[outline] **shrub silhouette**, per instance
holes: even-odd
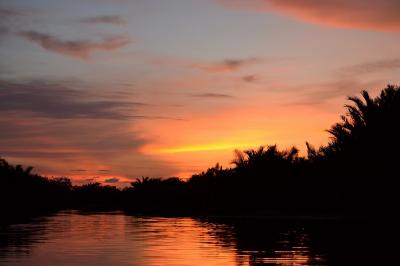
[[[1,207],[4,212],[13,214],[17,212],[66,208],[94,209],[99,208],[123,209],[129,212],[165,214],[259,215],[350,214],[374,215],[395,213],[398,209],[399,198],[397,188],[399,154],[400,148],[400,87],[389,85],[374,99],[364,90],[360,97],[349,97],[350,104],[345,106],[348,112],[327,131],[332,137],[327,145],[317,148],[306,142],[308,156],[300,157],[297,148],[293,147],[287,150],[281,150],[275,145],[242,151],[235,151],[236,156],[232,162],[232,168],[224,168],[218,164],[198,174],[185,181],[175,177],[166,179],[145,177],[132,182],[131,186],[122,190],[109,186],[103,186],[97,183],[80,186],[73,186],[68,178],[51,179],[34,174],[31,167],[13,166],[3,159],[0,160],[1,194]]]

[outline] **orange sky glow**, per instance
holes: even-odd
[[[39,0],[33,1],[0,1],[0,105],[0,155],[12,163],[34,166],[37,173],[53,177],[68,176],[77,184],[95,182],[126,187],[134,180],[143,176],[187,178],[219,163],[225,167],[231,167],[235,149],[242,150],[277,144],[281,150],[296,146],[304,157],[306,140],[317,147],[330,141],[326,131],[345,111],[346,98],[366,89],[373,95],[389,83],[399,84],[400,64],[400,37],[399,0],[372,1],[242,0],[96,1],[61,1]]]

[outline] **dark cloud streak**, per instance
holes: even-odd
[[[29,41],[40,45],[43,49],[64,55],[82,59],[87,59],[93,52],[98,51],[110,51],[118,49],[128,45],[132,41],[126,36],[119,35],[107,38],[100,41],[80,40],[69,41],[63,40],[51,35],[35,31],[21,31],[17,33],[17,35]]]
[[[383,85],[382,81],[376,80],[365,82],[361,81],[357,79],[341,79],[339,80],[315,84],[308,84],[291,88],[291,90],[296,91],[300,95],[292,97],[288,97],[291,99],[286,103],[289,105],[314,105],[325,104],[331,100],[339,97],[343,97],[343,98],[359,93],[361,89],[372,89]]]
[[[113,183],[111,184],[118,183],[119,182],[119,178],[108,178],[110,179],[105,179],[105,183]]]
[[[340,72],[340,73],[346,75],[359,75],[368,74],[385,71],[399,69],[400,67],[400,58],[396,58],[394,59],[390,59],[374,61],[366,62],[342,68]]]
[[[126,20],[123,17],[114,15],[100,15],[102,16],[97,16],[84,18],[80,20],[80,22],[90,24],[109,24],[122,25],[126,24]]]
[[[0,7],[0,17],[13,17],[22,16],[26,15],[26,13],[20,10],[15,9],[11,8],[4,8]]]
[[[238,59],[233,59],[229,58],[219,62],[209,63],[195,63],[190,66],[204,71],[211,72],[232,72],[237,71],[242,68],[248,66],[257,64],[261,64],[270,61],[263,58],[253,57],[248,58]]]
[[[189,95],[192,97],[201,98],[226,98],[224,99],[229,98],[233,98],[233,96],[227,94],[213,93],[203,93],[199,94],[193,94]]]
[[[252,83],[250,82],[255,82],[257,79],[255,75],[246,75],[242,77],[242,80],[245,82]]]
[[[3,81],[0,80],[0,112],[22,112],[33,116],[50,118],[69,119],[83,118],[90,119],[108,119],[125,120],[132,117],[131,113],[137,107],[146,105],[146,103],[125,101],[118,99],[98,99],[84,91],[69,88],[61,84],[54,84],[38,81],[32,81],[24,83],[18,83]]]

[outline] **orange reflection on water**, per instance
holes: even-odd
[[[207,266],[218,265],[310,265],[323,265],[317,255],[312,259],[306,236],[302,231],[290,236],[284,234],[281,245],[272,238],[266,239],[268,244],[264,246],[252,245],[256,242],[258,231],[247,227],[251,231],[244,235],[231,225],[189,218],[133,217],[118,213],[82,214],[70,211],[61,213],[47,218],[39,218],[31,223],[10,226],[5,233],[0,231],[2,237],[9,243],[17,243],[5,247],[0,246],[0,264],[11,265],[127,265],[153,266],[164,265],[178,266],[182,265],[203,265]]]
[[[148,234],[141,239],[145,248],[143,253],[143,257],[142,261],[143,265],[212,265],[237,265],[234,246],[222,246],[217,239],[213,238],[209,233],[209,229],[200,225],[200,223],[190,218],[158,218],[154,219],[145,219],[135,220],[135,228]]]

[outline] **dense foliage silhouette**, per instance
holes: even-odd
[[[361,92],[362,98],[349,97],[350,105],[346,105],[347,113],[341,117],[340,121],[327,130],[332,137],[327,145],[317,148],[307,143],[307,157],[299,156],[298,149],[279,150],[276,145],[236,152],[232,168],[223,168],[219,164],[191,177],[185,181],[178,178],[153,178],[145,177],[132,182],[131,186],[121,190],[111,186],[104,186],[97,183],[80,186],[73,186],[68,178],[51,179],[30,173],[33,169],[9,165],[5,159],[0,159],[1,197],[0,209],[9,216],[68,208],[89,209],[122,209],[128,212],[152,214],[181,215],[326,215],[334,214],[349,215],[373,215],[380,214],[393,215],[398,212],[399,194],[397,189],[400,142],[400,87],[389,85],[376,98],[372,99],[366,91]]]

